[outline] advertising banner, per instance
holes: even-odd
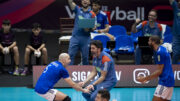
[[[6,18],[10,19],[12,21],[13,27],[22,28],[31,28],[32,23],[37,22],[41,23],[44,29],[59,29],[59,18],[65,18],[63,17],[70,18],[74,18],[75,16],[74,11],[73,13],[68,4],[68,0],[1,0],[0,5],[0,21],[1,21]],[[101,8],[104,11],[109,11],[110,13],[110,17],[112,25],[122,25],[126,27],[127,31],[130,31],[131,26],[134,22],[136,18],[140,18],[142,20],[147,20],[148,14],[148,12],[152,9],[153,9],[157,10],[158,14],[158,22],[170,25],[172,25],[173,16],[172,11],[172,9],[169,3],[169,0],[101,0],[102,5]],[[77,5],[81,6],[81,0],[73,0]]]
[[[154,72],[157,68],[157,66],[155,65],[117,65],[115,66],[116,72],[116,76],[118,81],[116,85],[116,87],[149,87],[156,86],[158,83],[158,78],[147,82],[144,84],[142,84],[136,80],[137,76],[145,76],[149,75]],[[66,68],[69,72],[69,76],[70,75],[73,81],[78,82],[83,81],[87,78],[91,71],[93,67],[91,66],[70,66]],[[45,67],[46,66],[34,66],[33,69],[33,87],[34,87],[38,79]],[[173,65],[173,68],[175,80],[175,86],[180,86],[180,65]],[[57,87],[71,87],[62,79],[54,86]]]

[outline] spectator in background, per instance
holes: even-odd
[[[41,32],[41,27],[39,23],[34,23],[32,29],[32,33],[31,33],[29,38],[29,42],[26,47],[25,51],[24,62],[24,71],[20,74],[23,76],[25,76],[29,69],[28,68],[30,56],[33,52],[36,57],[40,57],[42,54],[43,64],[45,65],[47,64],[47,60],[48,58],[47,54],[47,50],[45,46],[45,42],[43,36]]]
[[[92,5],[93,12],[96,14],[97,22],[96,28],[95,32],[99,33],[103,33],[108,36],[111,40],[114,40],[114,36],[108,33],[109,29],[109,23],[108,18],[105,12],[104,12],[100,10],[101,6],[101,4],[100,0],[93,0]]]
[[[154,94],[153,101],[170,101],[172,96],[174,84],[175,83],[173,71],[171,63],[171,58],[170,54],[166,48],[160,45],[161,44],[160,39],[158,36],[151,36],[148,43],[151,48],[157,53],[157,55],[155,60],[157,60],[157,70],[150,75],[149,75],[145,77],[141,76],[137,77],[137,80],[140,82],[144,83],[148,81],[159,77],[159,80],[158,85]]]
[[[162,35],[162,26],[156,22],[157,17],[157,13],[156,10],[151,10],[148,15],[148,21],[143,21],[142,23],[140,19],[136,19],[135,23],[132,25],[131,32],[135,33],[140,31],[141,29],[142,31],[142,36],[145,36],[158,35],[161,39]],[[139,65],[141,61],[141,50],[137,44],[135,54],[135,64]]]
[[[77,6],[73,1],[74,0],[68,0],[68,2],[70,6],[70,7],[75,13],[75,22],[74,27],[70,41],[68,52],[69,53],[71,58],[71,62],[70,65],[73,65],[74,63],[74,59],[76,55],[79,50],[81,51],[82,60],[82,64],[84,65],[88,65],[89,63],[88,58],[89,60],[89,49],[90,37],[90,33],[91,29],[87,28],[83,29],[85,28],[79,28],[78,26],[78,22],[80,18],[94,18],[95,16],[95,15],[91,10],[89,7],[90,3],[90,0],[81,0],[82,7]]]
[[[99,90],[103,89],[107,89],[109,91],[116,85],[117,81],[116,75],[115,72],[114,62],[111,56],[107,53],[103,51],[103,47],[101,41],[97,40],[95,40],[91,42],[91,52],[93,56],[93,69],[91,73],[90,74],[87,79],[82,82],[79,83],[79,85],[83,86],[91,80],[98,74],[98,78],[90,83],[86,88],[90,90],[92,90],[91,94],[85,93],[83,93],[84,98],[88,101],[94,101],[97,94]]]
[[[172,45],[173,51],[173,58],[171,59],[173,59],[172,63],[174,64],[178,64],[178,60],[180,59],[180,0],[175,1],[177,0],[169,0],[169,1],[172,6],[174,15],[173,30],[172,28],[173,38],[173,47]]]
[[[19,53],[16,41],[15,36],[11,29],[11,24],[10,20],[6,19],[2,21],[2,29],[0,31],[0,47],[1,53],[5,55],[8,54],[14,54],[15,68],[13,74],[14,75],[19,75],[19,68],[18,70],[19,66]]]
[[[95,99],[95,101],[109,101],[110,99],[110,94],[108,90],[102,89],[104,90],[99,90]]]

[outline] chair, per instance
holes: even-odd
[[[71,35],[72,33],[72,32],[74,25],[74,19],[72,18],[61,18],[59,19],[60,23],[60,34],[61,32],[62,36],[65,35]]]
[[[163,43],[172,43],[173,35],[172,37],[172,32],[170,27],[166,25],[166,27],[165,31],[163,35],[164,39]]]
[[[138,43],[138,37],[142,36],[142,31],[140,31],[135,33],[131,32],[131,36],[134,43]]]
[[[8,71],[9,73],[13,73],[14,67],[15,66],[15,61],[14,61],[14,53],[13,52],[10,52],[10,54],[4,55],[3,53],[0,53],[0,65],[2,70],[4,70],[5,68],[4,69],[2,67],[7,67],[8,66],[9,67],[10,66],[10,68],[8,68]],[[9,62],[7,63],[7,61]],[[9,56],[7,57],[7,56]],[[9,59],[10,58],[10,59]],[[10,64],[9,64],[10,63]],[[7,68],[6,68],[7,69]]]
[[[110,53],[110,51],[107,47],[107,42],[110,41],[110,38],[105,35],[100,35],[96,36],[92,39],[95,40],[100,40],[102,42],[103,46],[103,50],[108,53]]]
[[[127,32],[125,27],[123,26],[118,25],[114,25],[110,27],[109,32],[109,33],[115,37],[115,38],[120,35],[127,35],[127,33],[125,32]]]
[[[115,50],[114,48],[115,53],[120,54],[129,54],[134,53],[134,45],[133,41],[131,37],[126,35],[121,35],[116,38],[116,43]]]

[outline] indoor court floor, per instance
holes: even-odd
[[[110,91],[111,95],[111,101],[114,99],[116,99],[116,101],[151,101],[153,96],[153,94],[155,90],[155,88],[114,88]],[[0,87],[0,101],[46,101],[46,100],[37,95],[34,91],[35,90],[31,88],[21,87]],[[58,90],[70,96],[72,100],[73,101],[84,101],[86,100],[82,97],[81,92],[77,92],[77,91],[71,88],[60,88]],[[173,93],[172,100],[170,101],[180,101],[180,88],[178,87],[179,88],[175,88]]]

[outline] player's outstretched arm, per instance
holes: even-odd
[[[105,77],[106,77],[107,73],[106,71],[101,71],[101,75],[99,79],[94,82],[94,83],[87,86],[86,88],[90,90],[94,90],[94,86],[104,81]]]
[[[80,86],[83,86],[88,82],[94,78],[97,74],[96,68],[94,66],[93,69],[91,73],[90,72],[90,76],[89,74],[87,78],[85,81],[79,83]]]
[[[70,77],[63,79],[72,87],[78,91],[81,91],[85,93],[90,93],[90,91],[86,89],[84,89],[74,82],[72,80]]]
[[[159,77],[157,76],[161,75],[162,72],[164,67],[164,64],[159,64],[158,67],[158,69],[150,75],[146,77],[137,77],[137,80],[140,82],[145,83],[145,82],[153,79]]]
[[[98,80],[97,80],[92,84],[95,85],[96,85],[102,82],[103,82],[106,77],[107,73],[107,71],[103,71],[102,69],[101,74],[101,75]]]
[[[68,0],[68,2],[70,6],[71,10],[74,10],[76,6],[76,4],[72,1],[74,0]]]

